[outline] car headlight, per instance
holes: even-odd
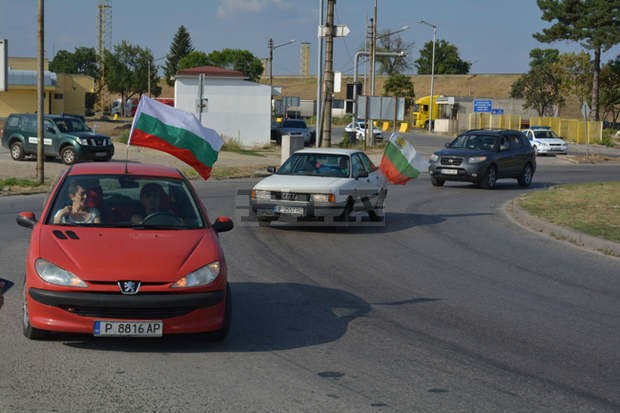
[[[483,162],[487,160],[487,156],[478,156],[476,157],[469,157],[468,159],[468,163],[472,164],[479,163]]]
[[[311,194],[311,200],[312,202],[323,203],[330,203],[335,202],[335,195],[333,194]]]
[[[251,198],[253,199],[266,200],[270,200],[271,198],[271,192],[266,190],[252,190],[251,194]]]
[[[45,281],[49,283],[62,286],[79,287],[87,287],[87,284],[74,274],[42,258],[38,258],[35,262],[35,268],[38,275]]]
[[[83,145],[87,145],[89,144],[88,139],[84,138],[76,138],[76,140],[77,140],[79,144]]]
[[[185,288],[201,286],[206,285],[210,283],[217,278],[220,273],[220,265],[219,261],[214,261],[207,265],[204,266],[180,279],[170,287],[175,288]]]
[[[436,154],[432,154],[430,157],[430,161],[433,162],[435,162],[439,160],[439,156]]]

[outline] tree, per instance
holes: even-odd
[[[542,10],[542,19],[549,22],[555,22],[549,28],[543,29],[542,33],[537,33],[533,35],[536,40],[547,43],[562,40],[569,40],[578,42],[585,48],[593,52],[592,103],[592,115],[595,120],[599,120],[599,86],[601,59],[601,54],[620,42],[620,24],[618,16],[620,15],[620,0],[537,0],[538,7]]]
[[[135,46],[124,41],[114,47],[114,54],[106,49],[104,59],[105,77],[105,81],[109,91],[115,93],[120,93],[122,103],[134,96],[139,96],[148,90],[149,80],[150,75],[151,93],[157,96],[161,93],[161,89],[157,84],[157,72],[156,67],[153,63],[153,57],[150,50]],[[124,105],[121,105],[122,110],[124,111]]]
[[[264,70],[261,60],[257,58],[250,52],[246,50],[234,49],[224,49],[221,51],[213,51],[207,55],[210,65],[242,72],[252,81],[258,81]]]
[[[397,73],[391,75],[386,81],[384,85],[384,93],[390,96],[405,97],[405,113],[408,113],[408,110],[414,102],[415,94],[414,89],[414,85],[409,76]]]
[[[578,99],[580,106],[588,100],[589,95],[591,95],[592,77],[592,67],[588,53],[584,52],[577,53],[568,53],[560,54],[556,66],[556,70],[561,82],[561,90],[563,95],[573,95]]]
[[[57,53],[49,64],[49,70],[56,73],[81,74],[89,76],[97,79],[99,75],[96,52],[94,48],[80,47],[76,48],[74,54],[65,50],[61,50]]]
[[[391,75],[404,72],[412,67],[408,56],[415,43],[413,42],[405,42],[401,36],[392,36],[386,34],[391,31],[387,30],[385,32],[379,34],[378,39],[377,51],[388,52],[405,52],[404,56],[395,57],[385,56],[376,56],[376,61],[380,64],[378,72],[384,74]]]
[[[601,69],[600,80],[601,91],[600,92],[600,103],[603,109],[604,115],[604,119],[608,114],[611,118],[612,122],[618,122],[620,115],[620,54],[614,60],[610,61]]]
[[[516,98],[525,98],[524,108],[532,108],[536,110],[540,116],[551,113],[555,105],[561,105],[564,101],[561,92],[562,81],[557,70],[559,59],[559,51],[555,49],[533,49],[530,53],[531,62],[529,72],[523,75],[512,85],[511,92],[511,97]]]
[[[211,64],[209,59],[206,53],[199,51],[194,50],[179,60],[178,65],[178,70],[186,69],[196,67],[202,66],[206,66]]]
[[[472,63],[462,60],[459,56],[457,47],[444,40],[437,40],[435,46],[435,74],[465,74],[469,73]],[[433,42],[429,40],[420,51],[420,56],[415,62],[418,74],[431,74],[432,70],[433,52]]]
[[[182,24],[178,29],[171,44],[169,53],[168,53],[164,67],[165,81],[171,87],[174,83],[173,78],[178,70],[179,61],[194,50],[192,45],[191,38],[185,27]]]

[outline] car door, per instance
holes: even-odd
[[[379,199],[379,195],[385,184],[385,179],[383,175],[375,165],[370,160],[365,153],[359,152],[353,154],[351,158],[352,164],[352,175],[355,181],[359,197],[362,201],[366,198],[370,203],[374,207],[383,201]]]
[[[510,147],[508,151],[504,154],[506,158],[505,162],[507,166],[504,176],[513,177],[519,175],[522,169],[525,162],[525,152],[523,147],[519,138],[516,134],[508,134],[504,136]]]

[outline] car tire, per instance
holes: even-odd
[[[487,170],[480,183],[481,187],[485,189],[494,189],[496,185],[497,175],[497,170],[495,166],[491,164]]]
[[[440,187],[444,185],[445,184],[445,180],[440,178],[434,177],[435,176],[431,177],[431,182],[433,186]]]
[[[25,156],[25,154],[22,143],[18,141],[14,142],[10,145],[10,155],[14,160],[19,161],[23,160]]]
[[[67,146],[62,149],[61,150],[60,155],[62,160],[64,164],[69,165],[76,163],[78,159],[77,155],[74,149],[71,146]]]
[[[48,336],[48,332],[44,330],[38,329],[34,327],[30,324],[29,314],[28,309],[26,295],[26,287],[24,283],[23,309],[23,335],[27,338],[33,340],[39,340],[44,339]]]
[[[524,167],[522,172],[520,176],[517,178],[518,182],[518,184],[522,187],[527,187],[531,184],[533,176],[533,169],[531,165],[532,164],[527,163]]]
[[[223,341],[228,336],[230,329],[232,318],[232,297],[231,292],[230,285],[227,284],[226,291],[226,297],[224,319],[222,327],[218,330],[211,332],[207,333],[206,337],[211,341]]]

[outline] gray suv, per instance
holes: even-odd
[[[476,183],[485,188],[490,189],[494,188],[498,179],[507,178],[517,179],[519,185],[526,187],[530,185],[536,168],[536,158],[535,151],[526,137],[520,131],[512,130],[489,130],[482,129],[468,131],[457,137],[450,143],[446,144],[446,148],[434,153],[430,159],[429,172],[433,186],[442,186],[447,181],[466,181]]]
[[[110,137],[94,133],[85,123],[81,117],[65,115],[44,115],[44,155],[58,157],[66,164],[72,164],[80,160],[100,160],[107,161],[111,159],[114,153],[114,147]],[[2,146],[9,149],[11,157],[15,160],[22,160],[28,155],[36,155],[38,142],[37,133],[37,116],[33,114],[12,114],[7,118],[2,131]]]

